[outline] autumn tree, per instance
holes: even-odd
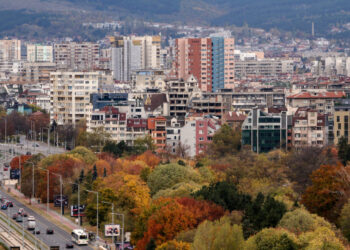
[[[191,245],[189,243],[173,240],[166,242],[161,245],[160,246],[155,249],[157,250],[189,250],[191,249]]]
[[[339,140],[338,145],[338,156],[343,165],[346,166],[348,161],[350,160],[350,144],[349,146],[347,138],[343,137],[342,136]]]
[[[307,188],[305,192],[302,196],[302,203],[307,207],[310,212],[315,213],[333,222],[338,218],[342,207],[347,202],[350,197],[350,169],[339,164],[337,165],[322,165],[319,169],[314,171],[311,176],[312,185]]]
[[[146,136],[141,138],[137,138],[134,142],[133,151],[135,154],[141,154],[146,151],[148,151],[148,150],[153,152],[156,148],[152,138],[150,135],[148,135]]]
[[[29,155],[19,155],[21,156],[17,156],[13,158],[12,159],[10,163],[11,169],[18,169],[20,167],[22,169],[26,161],[30,159],[32,157]]]
[[[231,127],[227,124],[223,124],[221,128],[214,134],[212,142],[209,146],[208,149],[208,154],[211,155],[216,158],[220,158],[225,156],[227,155],[231,155],[238,152],[241,148],[241,132],[238,130],[236,130]]]

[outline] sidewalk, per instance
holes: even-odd
[[[38,204],[37,200],[32,201],[30,205],[29,206],[28,201],[26,197],[20,192],[14,188],[12,187],[7,186],[5,191],[9,191],[6,189],[10,188],[10,192],[6,192],[13,195],[19,199],[22,203],[36,211],[40,211],[39,213],[49,221],[60,227],[68,233],[70,234],[71,233],[73,229],[75,229],[79,228],[79,225],[73,222],[67,218],[61,215],[55,211],[51,209],[47,212],[47,208],[46,203],[42,204]],[[97,247],[105,245],[104,241],[100,239],[94,242],[94,246]]]

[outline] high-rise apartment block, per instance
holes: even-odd
[[[14,62],[16,62],[21,60],[21,41],[16,39],[11,39],[13,40],[0,40],[0,71],[3,72],[7,71],[11,71]]]
[[[50,74],[51,82],[50,88],[51,94],[51,106],[50,119],[56,121],[58,125],[69,124],[76,124],[79,120],[87,118],[91,111],[90,98],[90,94],[98,92],[98,89],[100,76],[99,72],[53,72]]]
[[[176,39],[175,50],[175,73],[178,78],[182,78],[184,79],[191,75],[195,76],[198,80],[199,86],[202,91],[210,92],[225,88],[233,88],[234,80],[234,38],[212,37],[214,38],[182,38]]]
[[[112,49],[112,70],[114,79],[121,81],[129,81],[132,71],[143,69],[160,69],[160,60],[161,38],[160,36],[147,36],[139,37],[131,36],[129,37],[112,37],[110,38]]]
[[[54,56],[56,64],[58,69],[79,70],[89,70],[98,68],[99,64],[99,45],[96,43],[86,42],[80,43],[73,42],[69,43],[55,44],[54,47]]]
[[[28,44],[27,47],[27,61],[30,62],[53,62],[53,47],[48,45],[32,44]]]

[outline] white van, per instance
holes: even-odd
[[[36,226],[36,222],[34,216],[29,216],[28,218],[28,222],[27,229],[30,230],[34,230]]]

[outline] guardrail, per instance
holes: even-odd
[[[22,237],[23,236],[18,236],[18,234],[21,235],[24,233],[24,238],[31,243],[31,245],[24,241],[24,249],[35,249],[35,241],[36,243],[37,249],[45,250],[50,248],[47,245],[38,238],[24,230],[23,230],[22,226],[21,226],[16,223],[10,223],[10,227],[17,232],[12,234],[15,239],[19,242],[23,242]],[[0,218],[1,222],[0,223],[0,227],[4,227],[3,223],[7,224],[8,220],[12,219],[7,217],[5,213],[1,211],[0,214]],[[6,227],[5,225],[6,229],[7,231],[7,225]],[[25,221],[21,222],[24,223],[24,222]]]

